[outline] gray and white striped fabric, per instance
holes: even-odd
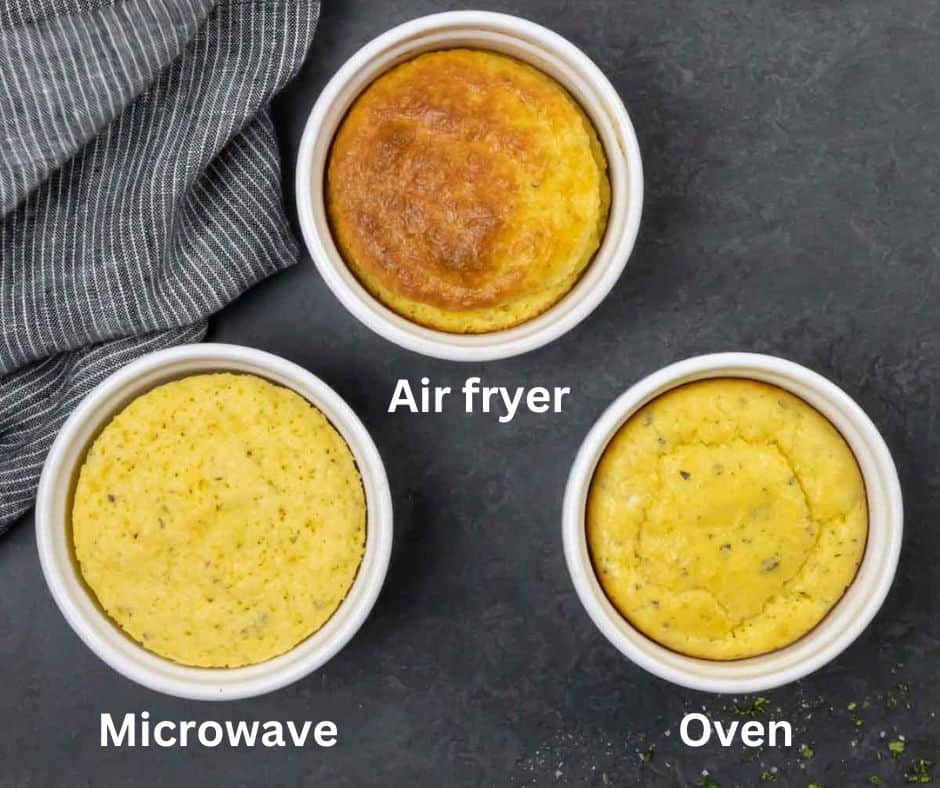
[[[297,250],[283,214],[278,153],[265,105],[301,64],[316,25],[319,3],[307,0],[0,0],[0,533],[31,505],[41,465],[56,431],[79,399],[110,372],[145,352],[203,338],[207,317],[259,280],[295,262]]]

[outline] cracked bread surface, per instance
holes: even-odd
[[[351,589],[365,550],[366,504],[362,481],[350,447],[321,411],[294,391],[249,374],[212,373],[195,375],[160,385],[129,403],[95,439],[81,468],[74,498],[71,527],[74,550],[83,578],[111,619],[130,637],[154,653],[185,665],[222,668],[255,664],[282,654],[324,626]]]
[[[855,577],[867,540],[868,516],[864,482],[854,454],[837,429],[807,402],[776,386],[751,380],[723,378],[690,383],[667,392],[635,412],[610,441],[595,471],[587,501],[586,532],[593,565],[601,586],[618,611],[645,635],[676,652],[707,659],[730,660],[755,656],[785,647],[813,629],[836,604]]]

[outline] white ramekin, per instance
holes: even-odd
[[[508,357],[536,349],[570,330],[594,310],[617,281],[631,253],[639,228],[643,198],[642,160],[632,123],[619,95],[598,67],[580,49],[547,28],[514,16],[490,12],[462,11],[430,15],[401,25],[376,38],[354,54],[326,85],[308,119],[297,156],[296,189],[298,215],[306,245],[325,282],[350,312],[371,329],[396,344],[422,354],[455,361],[481,361]],[[372,297],[352,275],[334,244],[326,214],[323,193],[325,167],[333,136],[352,102],[374,79],[393,66],[423,52],[457,47],[481,48],[507,54],[534,65],[560,82],[584,108],[596,127],[608,159],[612,196],[608,226],[601,247],[580,281],[560,302],[537,318],[510,329],[478,335],[458,335],[423,327],[396,314]]]
[[[871,420],[848,395],[824,377],[798,364],[771,356],[745,353],[723,353],[690,358],[655,372],[626,391],[603,413],[582,444],[568,478],[563,509],[563,540],[567,564],[577,592],[591,619],[612,644],[633,662],[661,678],[692,689],[722,693],[740,693],[762,691],[797,680],[831,661],[855,640],[879,610],[892,583],[898,563],[903,531],[902,497],[896,469],[887,446]],[[786,648],[758,657],[726,662],[704,660],[678,654],[648,639],[620,615],[605,595],[594,573],[588,550],[585,531],[585,507],[588,490],[598,462],[610,439],[632,414],[649,401],[668,390],[687,382],[714,377],[749,378],[781,386],[806,401],[829,419],[845,438],[858,460],[866,486],[869,510],[869,533],[864,557],[854,582],[830,613],[814,630]]]
[[[245,347],[212,343],[184,346],[148,354],[114,373],[87,395],[64,424],[49,453],[41,476],[36,503],[37,542],[42,569],[55,601],[73,629],[91,650],[119,673],[151,689],[176,696],[200,700],[225,700],[249,697],[269,692],[302,678],[325,663],[347,643],[365,621],[383,584],[391,552],[393,523],[392,501],[382,460],[366,429],[348,405],[319,378],[293,363],[271,354]],[[365,553],[353,586],[335,613],[320,630],[283,655],[257,665],[228,669],[209,669],[184,666],[150,653],[124,634],[101,609],[81,578],[71,545],[70,509],[77,473],[90,442],[122,407],[156,385],[193,374],[216,371],[248,372],[289,387],[318,407],[348,442],[361,474],[367,502],[367,529]]]

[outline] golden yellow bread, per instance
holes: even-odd
[[[623,616],[648,637],[677,652],[706,659],[729,660],[754,656],[784,647],[813,629],[839,600],[856,575],[867,541],[868,517],[864,482],[853,452],[831,423],[804,401],[775,386],[745,379],[712,379],[673,389],[643,407],[622,426],[604,452],[590,487],[586,516],[587,536],[595,572],[608,597]]]
[[[106,612],[131,637],[155,654],[192,666],[231,667],[258,663],[283,653],[318,630],[330,618],[351,587],[364,552],[366,506],[360,475],[347,444],[321,412],[296,393],[251,375],[221,373],[196,375],[160,386],[133,401],[108,424],[91,446],[79,475],[72,512],[72,541],[82,575]]]
[[[556,81],[531,66],[494,52],[458,49],[423,54],[390,70],[371,84],[355,101],[334,138],[327,167],[325,202],[334,237],[345,262],[367,290],[389,308],[412,321],[450,333],[483,333],[507,328],[538,316],[562,298],[577,282],[599,246],[606,226],[610,198],[605,157],[593,126],[581,108]]]

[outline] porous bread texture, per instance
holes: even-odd
[[[855,576],[866,546],[868,517],[864,480],[853,452],[833,425],[806,402],[779,387],[745,379],[713,379],[680,386],[645,405],[623,425],[605,450],[590,487],[586,516],[587,539],[595,571],[604,591],[621,614],[648,637],[679,653],[714,660],[730,660],[768,653],[792,643],[814,628],[841,598]]]
[[[360,475],[348,445],[323,414],[297,393],[252,375],[220,373],[192,376],[156,387],[132,402],[109,423],[93,443],[80,470],[72,512],[72,539],[82,576],[108,615],[132,638],[152,652],[187,666],[231,667],[255,664],[282,654],[321,628],[348,594],[363,556],[366,530],[366,502]]]

